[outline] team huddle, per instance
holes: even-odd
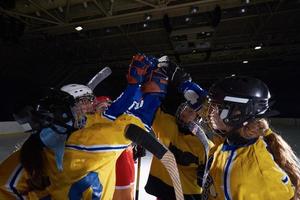
[[[133,147],[150,151],[153,155],[149,176],[145,189],[147,193],[156,196],[158,200],[300,200],[300,161],[285,140],[269,127],[268,118],[276,113],[270,109],[270,93],[267,85],[258,79],[244,76],[234,76],[226,77],[216,82],[207,90],[199,86],[186,71],[164,56],[158,59],[152,56],[137,54],[132,59],[126,76],[128,84],[119,97],[112,101],[106,97],[96,97],[91,87],[78,84],[69,84],[58,89],[50,88],[38,101],[26,106],[13,115],[22,126],[30,127],[31,135],[20,148],[0,164],[0,200],[28,199],[33,200],[78,200],[83,199],[100,200],[133,200],[134,174]],[[172,106],[165,100],[175,95],[182,98],[182,102],[172,102]]]

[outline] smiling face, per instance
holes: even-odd
[[[92,95],[87,95],[85,96],[79,97],[76,99],[75,108],[77,114],[85,115],[87,114],[91,114],[95,112],[94,103],[95,105],[95,97]]]

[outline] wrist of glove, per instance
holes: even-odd
[[[128,72],[127,76],[127,80],[129,84],[141,84],[144,80],[146,75],[150,72],[157,67],[157,59],[154,57],[149,56],[149,57],[146,56],[142,54],[138,54],[134,56],[133,56]]]
[[[176,63],[170,62],[167,70],[167,74],[169,78],[173,85],[175,85],[177,87],[182,83],[186,81],[192,81],[192,79],[189,73],[185,72],[185,70],[184,70],[177,65]]]

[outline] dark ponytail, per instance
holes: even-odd
[[[20,159],[21,163],[28,174],[29,175],[29,179],[27,181],[28,187],[29,185],[29,190],[43,190],[49,185],[49,181],[47,176],[45,176],[44,159],[43,149],[44,147],[39,137],[39,134],[32,134],[25,142],[21,148],[20,153]]]

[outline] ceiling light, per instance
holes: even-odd
[[[147,23],[143,23],[143,28],[145,28],[149,25]]]
[[[147,21],[151,20],[152,16],[148,14],[146,14],[145,17],[145,21]]]
[[[191,18],[190,17],[186,17],[185,20],[185,22],[187,22],[191,21]]]
[[[80,26],[78,26],[74,29],[77,31],[80,31],[84,29]]]
[[[192,53],[196,53],[196,52],[195,48],[193,51],[192,49]]]
[[[261,49],[263,47],[259,45],[260,46],[255,46],[254,49],[257,50]]]
[[[199,8],[195,6],[191,7],[190,13],[193,14],[197,14],[199,12]]]
[[[211,34],[212,33],[208,32],[207,31],[206,36],[210,36]]]
[[[86,1],[84,2],[83,3],[83,7],[86,8],[88,7],[88,5]]]
[[[248,63],[248,60],[245,60],[241,63],[246,64]]]
[[[241,13],[245,13],[246,11],[245,7],[244,9],[243,7],[241,10]]]
[[[246,0],[245,3],[248,4],[250,3],[250,0]]]
[[[63,13],[63,9],[60,5],[58,8],[58,10],[62,13]]]

